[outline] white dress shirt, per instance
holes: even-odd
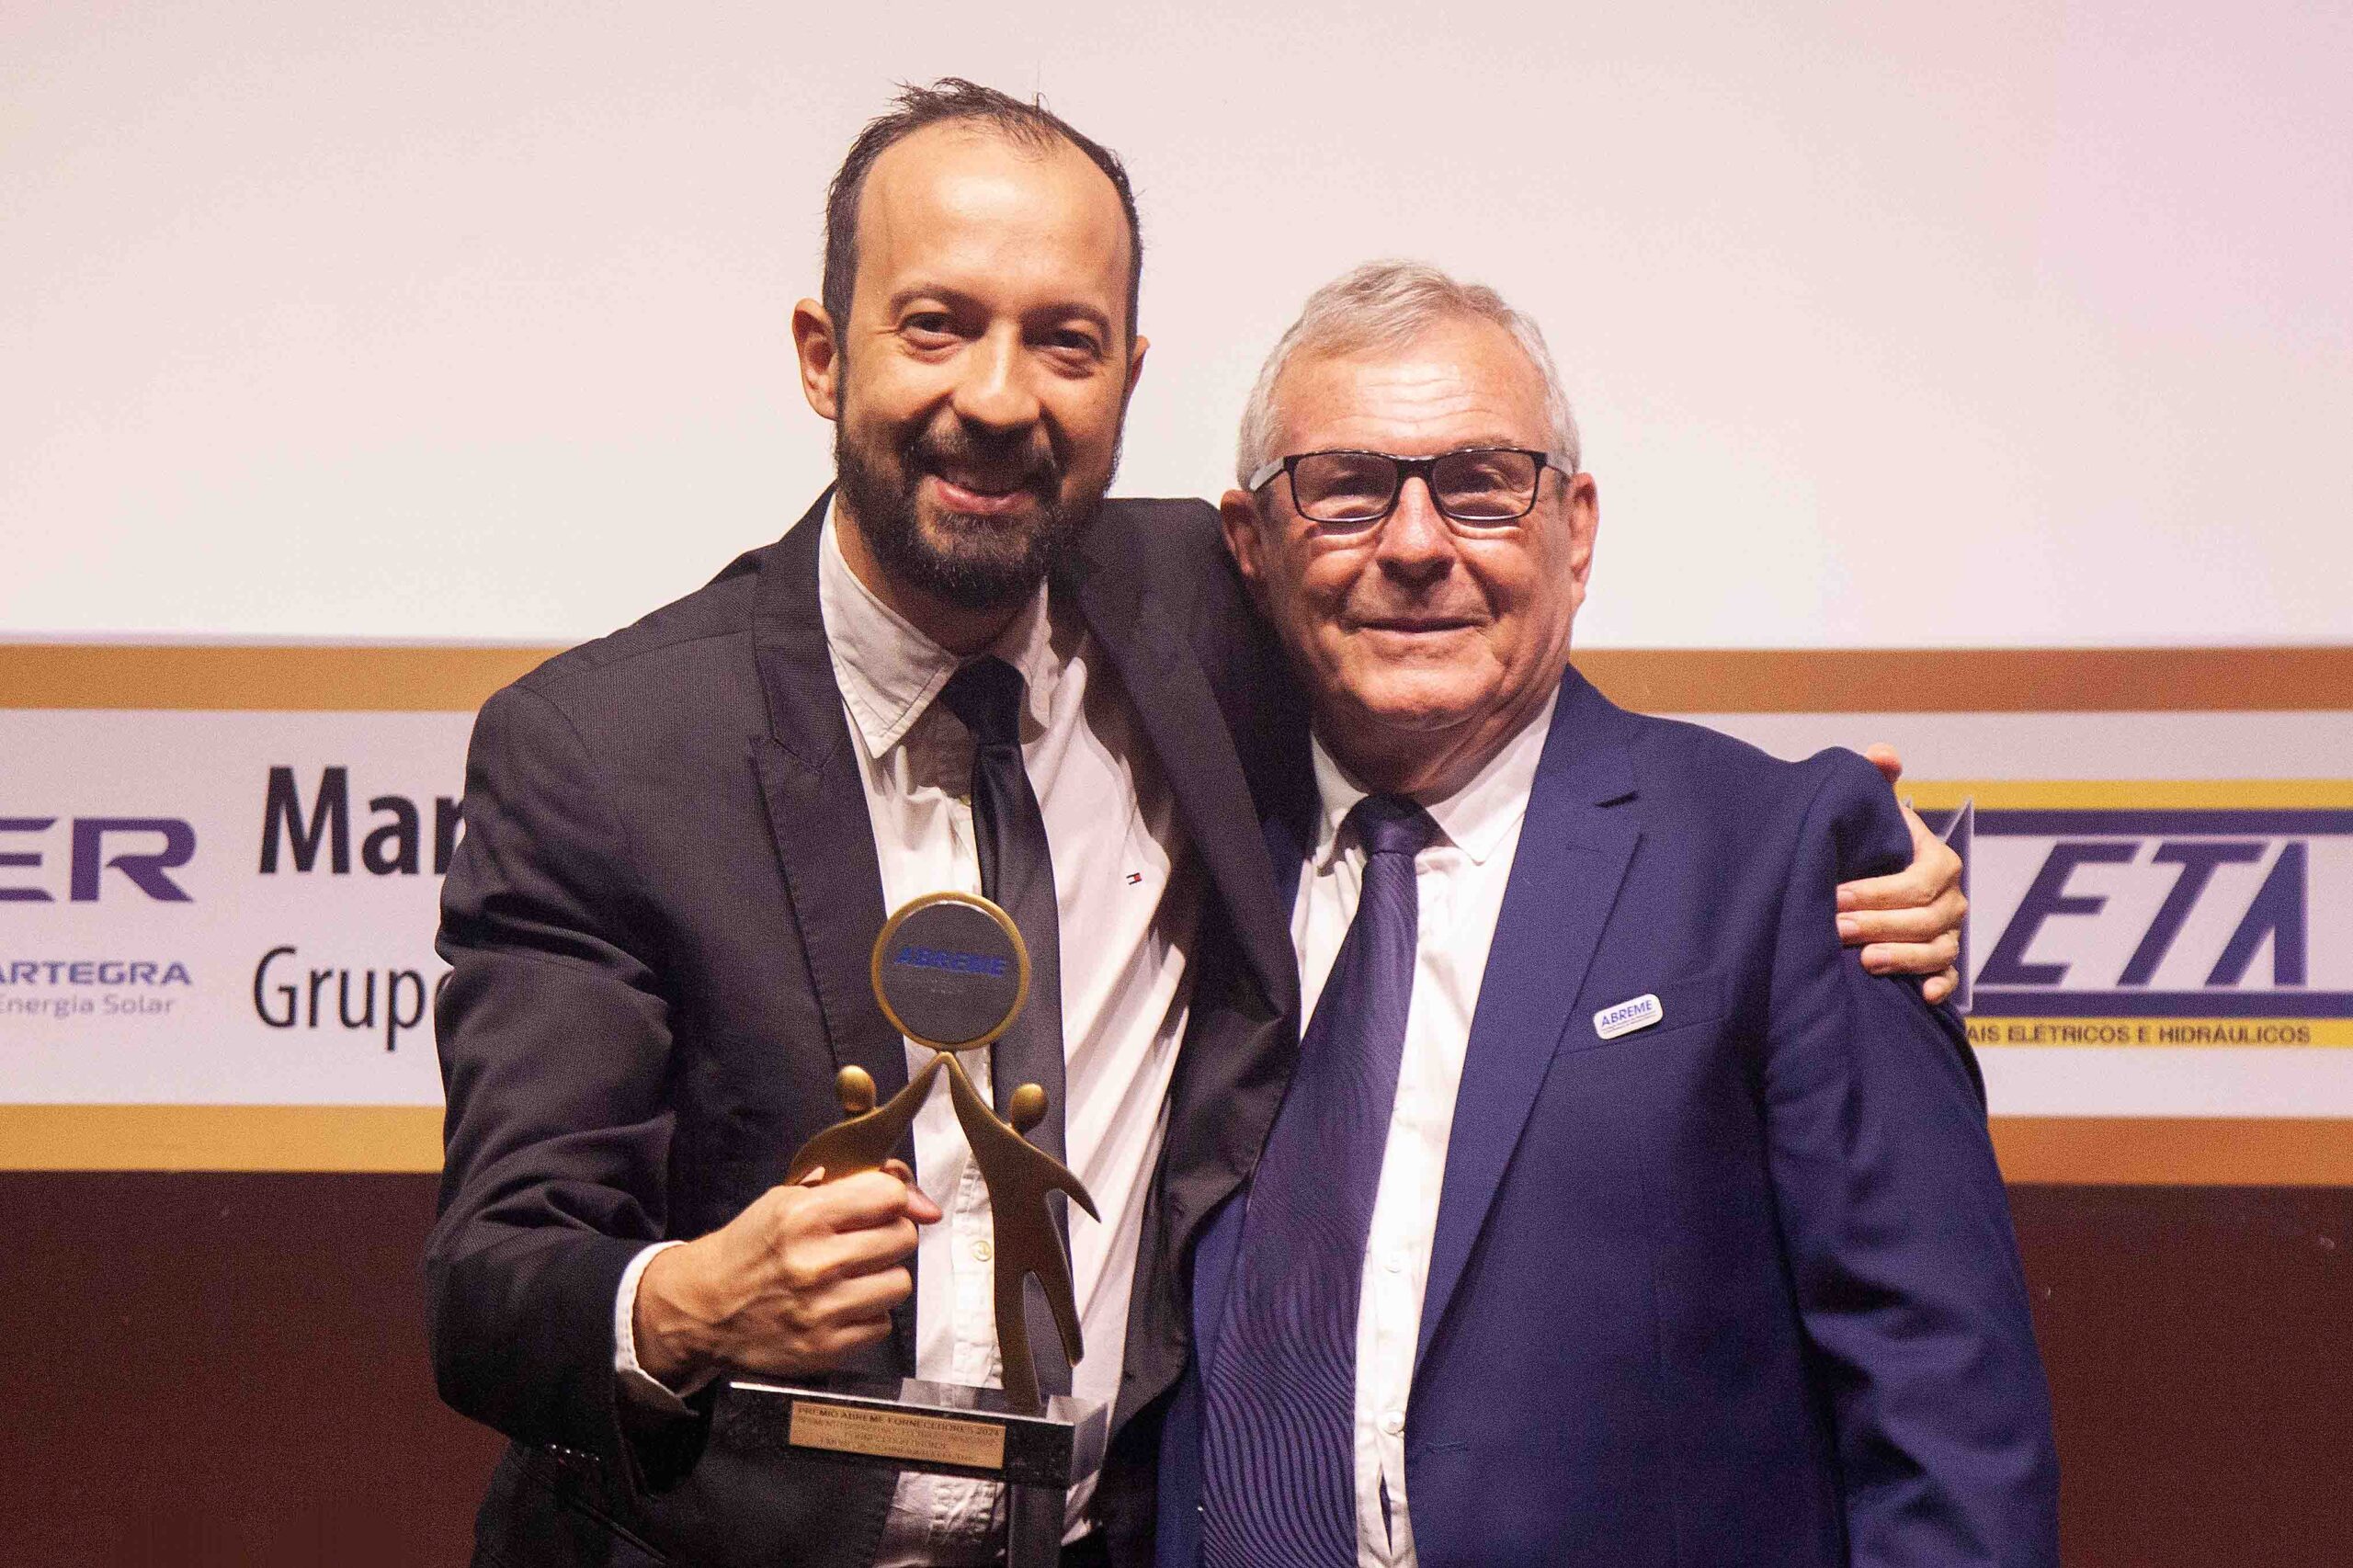
[[[1360,1568],[1411,1568],[1416,1563],[1404,1459],[1407,1402],[1455,1104],[1485,965],[1556,696],[1462,790],[1425,806],[1441,832],[1416,858],[1417,953],[1396,1094],[1370,1226],[1358,1312],[1356,1373],[1356,1445]],[[1313,747],[1313,765],[1323,809],[1292,911],[1291,932],[1302,983],[1302,1016],[1311,1018],[1358,906],[1365,858],[1362,846],[1340,829],[1347,812],[1369,792],[1347,775],[1318,741]]]
[[[1117,1398],[1143,1207],[1165,1128],[1165,1101],[1189,1003],[1187,959],[1200,907],[1200,879],[1133,709],[1101,649],[1074,613],[1054,609],[1044,585],[990,650],[1024,676],[1023,759],[1051,846],[1060,926],[1066,1161],[1094,1197],[1102,1222],[1070,1209],[1071,1270],[1086,1354],[1073,1371],[1075,1396],[1108,1407]],[[835,674],[858,749],[887,910],[934,891],[981,892],[970,797],[972,741],[961,722],[935,699],[961,662],[877,598],[848,567],[829,515],[819,551],[819,602]],[[939,1381],[997,1385],[1001,1380],[993,1302],[993,1224],[985,1187],[940,1081],[913,1123],[919,1184],[945,1217],[922,1230],[917,1251],[916,1376]],[[1002,1539],[1001,1488],[995,1483],[903,1472],[886,1524],[877,1568],[988,1562]],[[626,1388],[654,1403],[684,1408],[637,1366],[631,1329],[636,1283],[657,1244],[633,1262],[616,1300],[616,1366]],[[1081,1534],[1091,1480],[1070,1494],[1069,1537]],[[962,1053],[966,1069],[984,1092],[991,1080],[987,1051]],[[911,1074],[930,1059],[929,1050],[908,1046]]]

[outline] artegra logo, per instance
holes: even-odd
[[[84,986],[158,986],[192,983],[187,966],[178,961],[102,959],[74,959],[71,960],[0,960],[0,984],[23,985],[38,984]]]
[[[73,903],[97,902],[106,891],[129,885],[152,900],[171,903],[192,902],[187,891],[166,872],[188,863],[197,847],[194,827],[184,819],[163,817],[75,817],[65,833],[70,846],[62,858],[52,849],[22,847],[24,838],[51,834],[62,819],[51,817],[0,817],[0,868],[36,871],[62,858],[67,870],[65,895]],[[0,882],[0,902],[55,902],[54,886],[12,880]]]
[[[63,1022],[85,1017],[157,1017],[173,1012],[178,999],[173,989],[193,986],[188,967],[176,960],[105,958],[28,959],[0,958],[0,1015]]]
[[[1955,807],[1922,812],[1963,858],[1970,906],[1961,964],[1972,1039],[1981,1044],[2061,1045],[2353,1046],[2353,786],[2319,782],[2010,783],[1940,789],[1969,791]]]

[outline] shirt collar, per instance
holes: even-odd
[[[1446,798],[1423,803],[1444,837],[1475,864],[1483,865],[1501,846],[1523,817],[1559,695],[1557,687],[1540,709],[1465,785]],[[1309,862],[1317,873],[1328,869],[1342,849],[1340,830],[1349,811],[1370,791],[1349,775],[1316,737],[1312,740],[1313,765],[1322,806]]]
[[[904,739],[962,662],[874,595],[849,566],[838,542],[838,498],[824,522],[817,565],[819,606],[836,680],[854,726],[870,757],[879,759]],[[1051,644],[1047,585],[1043,584],[987,651],[1011,664],[1025,678],[1025,709],[1034,726],[1045,725],[1061,666]]]

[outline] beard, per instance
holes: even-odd
[[[1017,606],[1033,594],[1052,564],[1086,531],[1108,487],[1109,471],[1097,483],[1073,482],[1040,426],[1007,437],[979,432],[944,410],[931,426],[886,429],[871,438],[853,439],[847,418],[835,424],[835,456],[840,494],[879,564],[894,580],[963,610],[989,610]],[[952,472],[990,475],[992,487],[1026,493],[1034,505],[1012,515],[974,515],[941,510],[926,525],[920,495],[922,479]]]

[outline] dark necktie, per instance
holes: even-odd
[[[1064,1159],[1064,1049],[1060,1002],[1058,912],[1051,851],[1040,807],[1025,770],[1019,741],[1019,722],[1025,687],[1021,674],[1001,659],[984,655],[960,667],[940,696],[974,738],[971,798],[983,892],[1013,917],[1030,956],[1031,974],[1027,1004],[1010,1028],[993,1044],[993,1096],[1000,1116],[1007,1115],[1013,1091],[1025,1082],[1040,1085],[1049,1098],[1047,1115],[1027,1134],[1031,1143],[1058,1159]],[[1070,1392],[1071,1372],[1055,1323],[1033,1290],[1028,1325],[1040,1388],[1047,1394]],[[1066,1201],[1057,1192],[1049,1200],[1067,1249]]]
[[[1436,824],[1412,801],[1381,795],[1360,801],[1346,821],[1367,851],[1359,902],[1301,1047],[1300,1061],[1252,1180],[1221,1333],[1205,1381],[1203,1568],[1352,1568],[1358,1559],[1355,1445],[1355,1369],[1359,1292],[1366,1244],[1393,1107],[1415,966],[1418,915],[1414,857],[1436,835]]]

